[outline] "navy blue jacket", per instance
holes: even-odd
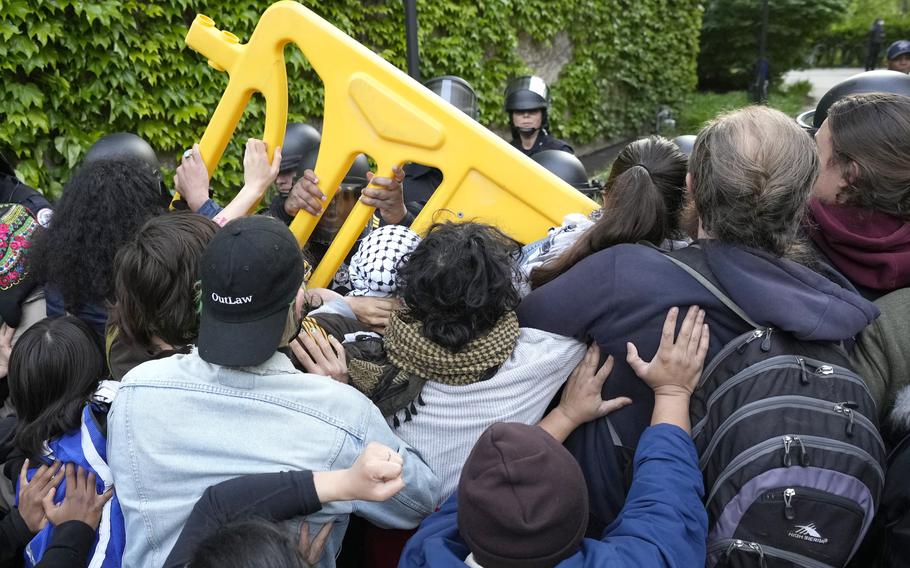
[[[668,308],[677,306],[684,310],[695,303],[705,309],[711,333],[710,358],[734,338],[750,328],[694,279],[659,252],[644,245],[619,245],[593,254],[556,279],[526,296],[518,310],[520,325],[598,343],[604,356],[614,355],[615,366],[604,387],[603,398],[629,396],[634,403],[602,419],[583,425],[565,443],[580,462],[590,489],[592,521],[588,530],[599,531],[615,517],[623,502],[623,479],[629,477],[616,453],[610,451],[617,436],[628,454],[636,447],[641,432],[648,426],[653,408],[653,393],[626,364],[626,341],[634,342],[642,358],[649,361],[655,354]],[[721,288],[757,323],[789,332],[804,340],[845,340],[853,337],[879,315],[876,307],[856,293],[799,264],[755,250],[709,241],[700,241],[706,263]]]
[[[702,503],[703,483],[693,442],[681,428],[667,424],[651,427],[642,435],[635,459],[635,474],[628,500],[616,520],[604,532],[601,540],[584,539],[579,552],[556,565],[561,568],[574,568],[602,566],[653,567],[691,567],[704,565],[706,552],[707,516]],[[457,492],[435,513],[423,521],[417,532],[407,543],[398,566],[402,568],[432,568],[463,567],[469,550],[457,530]]]

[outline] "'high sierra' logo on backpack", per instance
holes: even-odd
[[[795,530],[788,533],[788,537],[799,539],[819,544],[828,544],[828,538],[823,538],[817,530],[814,522],[806,525],[794,525]]]

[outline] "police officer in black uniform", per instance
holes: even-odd
[[[408,217],[398,224],[409,225],[411,220],[417,216],[430,198],[443,179],[443,174],[439,169],[415,163],[410,163],[404,166],[404,174],[403,187],[405,206],[408,212]],[[454,76],[442,76],[425,81],[424,86],[475,120],[478,116],[477,97],[473,87],[464,79]]]
[[[558,150],[574,154],[573,148],[566,142],[549,135],[548,113],[550,104],[549,89],[545,81],[537,76],[521,76],[510,81],[505,91],[505,102],[504,107],[509,117],[513,146],[530,156],[544,150]]]
[[[313,168],[315,164],[315,156],[321,141],[321,133],[310,125],[303,123],[288,123],[282,148],[282,158],[275,184],[279,194],[282,198],[286,198],[296,180],[305,171],[298,166],[302,164],[307,168]]]

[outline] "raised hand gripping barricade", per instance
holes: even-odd
[[[409,161],[440,168],[445,178],[412,226],[419,234],[438,220],[476,220],[493,224],[523,243],[542,237],[548,227],[559,225],[566,213],[594,211],[596,204],[429,90],[297,2],[286,0],[273,4],[263,14],[247,44],[229,32],[218,30],[210,18],[198,14],[186,37],[186,44],[207,58],[213,68],[229,73],[229,82],[200,142],[201,153],[211,175],[216,167],[254,91],[262,93],[267,105],[264,134],[270,153],[282,144],[287,120],[288,100],[284,47],[295,42],[324,83],[324,117],[322,137],[315,170],[327,199],[331,200],[357,154],[367,153],[388,176],[393,166]],[[312,287],[326,286],[343,261],[375,210],[358,202],[309,280]],[[301,210],[290,227],[299,243],[305,243],[319,219]]]

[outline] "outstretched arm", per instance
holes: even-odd
[[[620,397],[604,401],[601,397],[602,387],[613,367],[613,357],[609,356],[601,368],[597,370],[597,363],[600,357],[600,351],[597,345],[593,344],[588,349],[584,358],[571,373],[564,388],[559,405],[542,419],[539,426],[560,442],[564,442],[567,437],[580,425],[604,416],[633,402],[627,397]]]
[[[355,500],[385,501],[403,488],[401,460],[391,449],[380,444],[368,444],[351,468],[325,472],[296,471],[248,475],[222,482],[207,489],[195,506],[165,564],[166,567],[182,567],[188,562],[199,543],[216,532],[222,526],[236,521],[257,517],[278,521],[311,514],[320,510],[324,502]]]

